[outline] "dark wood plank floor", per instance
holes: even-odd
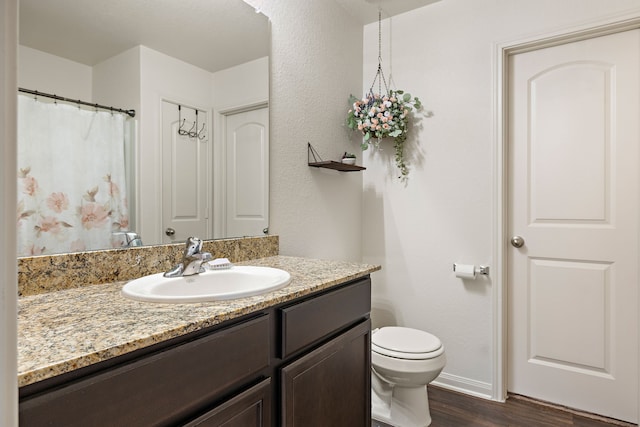
[[[567,426],[590,427],[633,426],[631,424],[613,420],[602,419],[573,411],[550,407],[528,399],[517,396],[511,396],[506,403],[496,402],[474,397],[433,386],[429,386],[429,398],[432,421],[431,427],[562,427]],[[390,427],[382,423],[373,422],[372,427]]]

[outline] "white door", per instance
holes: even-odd
[[[268,226],[269,178],[269,152],[268,107],[257,109],[225,116],[225,127],[226,131],[225,144],[226,171],[225,178],[225,237],[232,237],[261,235]]]
[[[202,110],[198,111],[196,132],[196,110],[182,105],[180,113],[176,104],[163,100],[162,105],[162,227],[163,243],[182,242],[191,236],[207,238],[211,235],[207,218],[209,185],[208,172],[210,142],[207,137],[199,138],[209,132],[206,113]]]
[[[523,237],[524,245],[519,248],[508,245],[508,391],[632,422],[638,421],[638,208],[639,130],[640,29],[512,55],[508,63],[509,83],[509,234]]]

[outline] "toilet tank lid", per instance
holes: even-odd
[[[427,353],[435,351],[442,347],[441,341],[435,336],[424,331],[405,327],[383,327],[376,331],[372,335],[372,344],[385,349],[403,353]]]

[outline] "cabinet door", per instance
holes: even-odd
[[[367,427],[371,426],[370,389],[371,372],[370,367],[370,319],[367,320],[283,368],[281,372],[282,382],[282,425],[300,427],[358,427]]]
[[[187,427],[271,427],[271,379],[269,378],[246,391],[232,398],[193,421],[184,426]]]

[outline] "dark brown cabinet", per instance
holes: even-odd
[[[345,427],[370,426],[370,371],[369,367],[370,353],[370,321],[365,321],[314,351],[285,366],[282,370],[281,402],[282,408],[282,426],[309,427],[320,426]]]
[[[195,340],[180,344],[90,375],[84,376],[20,401],[19,418],[20,426],[52,426],[79,427],[109,425],[120,426],[173,425],[208,406],[220,395],[254,378],[269,366],[269,315],[261,316],[205,335]]]
[[[369,276],[237,319],[86,368],[25,387],[20,390],[19,426],[202,426],[248,427],[287,426],[307,427],[320,426],[370,426],[370,281]]]

